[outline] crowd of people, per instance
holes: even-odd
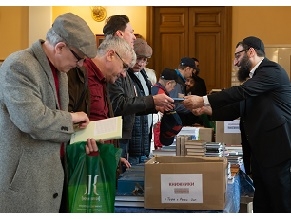
[[[123,121],[122,139],[107,141],[122,149],[120,161],[120,171],[124,172],[133,165],[144,162],[150,155],[153,124],[153,115],[170,111],[176,111],[184,126],[205,125],[201,118],[212,120],[232,120],[240,118],[241,135],[247,174],[251,176],[255,185],[254,202],[254,212],[291,212],[291,142],[290,138],[291,118],[291,85],[286,71],[279,65],[266,58],[262,40],[253,36],[245,38],[236,45],[234,65],[238,67],[238,79],[244,83],[207,96],[205,80],[199,77],[199,59],[192,57],[182,57],[176,70],[165,67],[158,80],[152,70],[145,67],[154,52],[144,38],[135,36],[129,18],[125,15],[112,15],[106,21],[103,31],[105,38],[97,49],[95,36],[85,21],[80,17],[71,13],[67,13],[57,17],[48,31],[45,40],[39,39],[27,49],[15,52],[7,57],[0,68],[2,79],[0,86],[0,133],[1,139],[0,170],[0,212],[67,212],[64,192],[66,185],[64,166],[64,152],[76,125],[83,130],[89,122],[122,115]],[[87,144],[85,149],[87,154],[98,151],[95,139],[87,139]],[[175,105],[173,98],[184,97],[184,102]]]

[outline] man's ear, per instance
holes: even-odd
[[[116,35],[120,37],[124,37],[122,36],[124,35],[122,31],[118,30],[117,32],[116,30]]]
[[[64,48],[68,46],[63,42],[60,42],[56,44],[54,48],[57,54],[58,52],[58,54],[61,53]]]
[[[115,51],[111,50],[108,50],[107,53],[107,59],[111,61],[113,56],[114,56]]]

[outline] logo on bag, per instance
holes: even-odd
[[[88,175],[88,184],[86,190],[85,195],[89,195],[91,194],[91,190],[93,190],[93,194],[97,196],[99,196],[99,194],[97,192],[97,181],[98,175],[94,175],[94,178],[93,183],[91,183],[92,179],[92,175]]]

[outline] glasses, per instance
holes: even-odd
[[[139,63],[147,65],[148,63],[147,58],[141,57],[137,57],[136,62],[137,63]]]
[[[71,52],[77,60],[77,62],[84,61],[85,58],[81,58],[77,53],[70,49]]]
[[[239,51],[234,54],[235,58],[235,59],[239,59],[240,57],[240,53],[248,50],[244,49],[240,51]]]
[[[123,67],[126,71],[127,69],[128,71],[129,65],[125,63],[119,54],[115,51],[116,54],[122,62],[123,63]]]

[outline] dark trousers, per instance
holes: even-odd
[[[263,167],[254,160],[256,159],[252,159],[252,176],[255,188],[253,204],[253,209],[254,213],[291,213],[291,159],[287,160],[282,163],[272,167]]]
[[[67,192],[68,186],[68,180],[66,168],[65,163],[66,162],[64,157],[62,157],[61,160],[64,170],[65,175],[63,187],[63,191],[62,195],[61,204],[60,208],[59,213],[67,213],[69,212],[68,203],[68,190]]]
[[[122,157],[123,157],[127,159],[128,161],[128,151],[129,143],[129,139],[120,139],[119,142],[119,146],[122,150],[121,158]],[[120,174],[125,172],[126,170],[126,166],[122,164],[121,163],[119,170]]]

